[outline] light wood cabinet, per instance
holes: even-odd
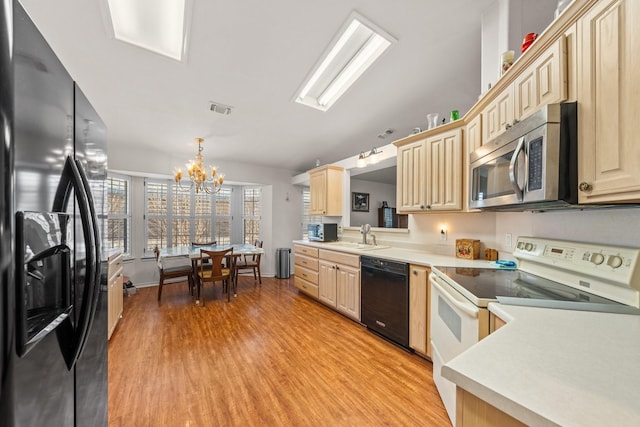
[[[503,133],[512,125],[537,111],[546,104],[561,102],[567,99],[567,71],[566,66],[567,60],[566,43],[564,37],[560,37],[543,52],[526,68],[520,72],[513,82],[503,89],[482,111],[482,143],[487,143]]]
[[[294,247],[295,262],[294,267],[294,285],[301,291],[316,299],[319,298],[318,275],[319,266],[318,261],[318,249],[312,247],[296,244]]]
[[[356,255],[321,249],[319,253],[319,300],[349,317],[359,321],[360,317],[360,257]]]
[[[514,80],[514,119],[521,120],[537,111],[545,105],[566,100],[567,96],[566,46],[564,37],[560,37],[547,49],[528,67]]]
[[[482,112],[482,143],[484,144],[505,132],[507,125],[511,125],[514,120],[514,107],[513,84],[503,90]]]
[[[465,137],[467,150],[465,157],[466,160],[465,163],[468,163],[469,154],[471,154],[482,146],[482,126],[481,115],[476,115],[468,124],[466,127]]]
[[[460,127],[444,131],[440,133],[412,143],[398,147],[397,167],[397,211],[402,213],[419,212],[460,210],[462,206],[462,131]]]
[[[637,98],[640,93],[640,81],[637,76],[640,65],[640,34],[637,30],[640,24],[640,2],[633,0],[606,0],[597,2],[578,22],[578,74],[577,78],[578,120],[580,144],[579,157],[579,203],[640,202],[640,148],[637,121],[640,116],[640,103]]]
[[[490,334],[496,331],[502,327],[506,325],[507,322],[492,312],[490,312],[489,315],[489,332]]]
[[[107,269],[108,285],[108,338],[109,340],[114,331],[120,318],[122,317],[123,311],[123,280],[124,276],[123,271],[123,259],[122,254],[118,252],[109,256],[107,260],[108,265]]]
[[[502,426],[523,427],[527,425],[505,413],[469,392],[459,387],[456,387],[456,427],[485,427]]]
[[[462,165],[462,130],[458,128],[426,139],[428,164],[427,173],[428,186],[427,197],[428,202],[427,210],[442,211],[461,210],[462,206],[462,180],[463,176]]]
[[[415,142],[397,148],[397,212],[412,212],[424,210],[427,204],[427,195],[426,190],[427,184],[426,173],[426,139]]]
[[[431,354],[428,307],[430,306],[428,278],[430,273],[430,268],[424,266],[410,265],[409,292],[409,346],[417,352],[427,356],[431,358]]]
[[[327,165],[312,170],[308,172],[310,177],[310,214],[320,216],[342,216],[343,182],[343,174],[344,168],[331,165]]]
[[[337,279],[336,283],[337,293],[336,305],[337,310],[354,319],[360,322],[360,295],[361,291],[360,282],[360,271],[359,267],[355,267],[343,265],[337,265]]]
[[[319,279],[318,283],[319,287],[319,297],[320,301],[332,307],[336,308],[337,292],[336,264],[332,262],[320,260],[319,263],[319,273],[318,277]]]

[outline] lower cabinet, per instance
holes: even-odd
[[[428,311],[429,303],[429,291],[428,280],[430,272],[430,268],[424,266],[410,265],[409,292],[409,346],[415,351],[431,358],[431,352],[429,326],[429,315]]]
[[[294,284],[299,290],[315,298],[319,298],[318,275],[319,264],[318,263],[318,248],[295,244],[294,247],[295,260],[294,271]]]
[[[321,249],[319,252],[319,259],[318,263],[319,267],[318,281],[319,289],[319,300],[329,306],[335,308],[340,312],[355,320],[360,321],[360,257],[356,255]]]
[[[483,400],[461,388],[457,386],[456,391],[456,426],[461,427],[474,427],[507,426],[516,427],[525,426],[527,425],[505,413]]]
[[[122,317],[123,311],[123,280],[124,276],[123,271],[123,258],[121,253],[115,253],[108,257],[108,327],[108,338],[109,340],[114,331],[120,318]]]

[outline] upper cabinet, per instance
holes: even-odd
[[[537,111],[546,104],[561,102],[567,99],[567,84],[565,40],[562,36],[537,57],[535,61],[517,75],[513,83],[504,88],[482,111],[483,142],[486,143],[501,134],[512,125]]]
[[[592,203],[640,202],[640,145],[638,141],[636,120],[640,117],[640,103],[638,99],[640,84],[637,74],[640,69],[640,33],[637,29],[640,24],[640,2],[636,0],[608,0],[597,2],[578,22],[578,49],[577,85],[579,140],[579,203]]]
[[[463,177],[462,162],[462,131],[460,127],[453,128],[449,125],[448,129],[429,137],[398,147],[397,174],[397,212],[422,212],[460,210],[462,206],[462,181]]]
[[[312,170],[308,172],[310,177],[310,214],[317,216],[342,216],[343,174],[344,168],[331,165],[327,165]]]

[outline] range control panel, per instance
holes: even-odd
[[[640,248],[619,247],[578,242],[573,242],[527,237],[518,237],[515,246],[514,255],[521,263],[528,264],[534,263],[554,269],[560,269],[575,275],[597,277],[624,287],[629,287],[640,290]]]

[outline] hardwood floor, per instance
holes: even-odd
[[[214,290],[210,285],[204,292],[205,306],[196,306],[188,293],[186,283],[165,285],[161,304],[157,302],[155,287],[139,289],[137,294],[124,298],[124,316],[109,342],[109,426],[437,426],[450,424],[432,379],[432,364],[377,337],[358,324],[297,292],[292,279],[263,278],[262,286],[255,286],[252,277],[240,277],[237,297],[228,303],[218,284]]]

